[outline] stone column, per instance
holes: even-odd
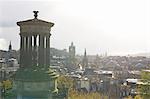
[[[32,55],[33,59],[32,57],[33,62],[33,66],[37,66],[37,35],[34,35],[33,38],[34,38],[34,42],[32,43],[34,43],[33,50],[33,57]]]
[[[30,35],[28,39],[29,39],[29,43],[28,41],[29,45],[28,48],[29,46],[28,52],[29,62],[29,66],[32,66],[32,36]]]
[[[20,34],[20,67],[23,67],[24,65],[24,58],[23,60],[24,56],[24,39],[23,35]]]
[[[50,35],[47,35],[46,38],[46,66],[49,66],[50,64]]]
[[[28,36],[25,36],[25,58],[24,59],[25,63],[25,67],[28,66],[29,66],[29,55],[28,44],[29,46],[28,40]]]
[[[46,36],[42,35],[39,35],[39,51],[38,60],[39,66],[45,65],[44,64],[44,44],[45,46],[44,37]]]

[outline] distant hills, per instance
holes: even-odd
[[[150,53],[139,53],[135,54],[130,54],[130,56],[135,56],[133,57],[139,56],[150,57]]]

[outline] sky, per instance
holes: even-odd
[[[76,53],[82,55],[80,54],[84,54],[84,49],[86,48],[88,54],[92,55],[99,54],[103,54],[106,52],[110,55],[124,55],[140,53],[150,53],[150,0],[0,0],[0,49],[7,50],[9,44],[11,40],[13,48],[14,49],[18,50],[20,45],[19,28],[16,24],[16,22],[33,18],[32,10],[38,10],[39,12],[38,18],[43,20],[48,21],[55,23],[54,27],[52,27],[51,34],[52,34],[51,39],[51,47],[62,49],[67,49],[68,51],[68,47],[73,41],[76,48]]]

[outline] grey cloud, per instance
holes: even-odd
[[[16,26],[15,22],[12,22],[8,21],[10,22],[6,21],[0,21],[0,27],[15,27]]]

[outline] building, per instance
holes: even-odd
[[[82,65],[83,69],[88,68],[88,60],[86,50],[85,48],[84,56],[82,61]]]
[[[81,79],[77,79],[76,82],[76,89],[79,91],[86,92],[90,92],[90,80],[87,78],[79,78]]]
[[[71,59],[75,59],[75,47],[73,43],[73,41],[69,47],[69,58]]]
[[[10,92],[10,97],[8,94],[6,98],[7,99],[55,99],[57,97],[57,93],[59,93],[57,87],[57,79],[58,75],[50,68],[49,69],[50,63],[50,34],[51,36],[50,31],[52,26],[53,28],[54,24],[54,23],[38,19],[38,11],[33,11],[34,13],[34,19],[27,20],[23,21],[17,22],[17,24],[20,28],[20,67],[17,71],[13,77],[14,81],[13,82],[13,88]]]
[[[69,56],[67,60],[67,65],[66,66],[69,72],[74,71],[75,71],[76,67],[77,68],[76,64],[75,51],[75,47],[73,43],[73,41],[69,47]]]

